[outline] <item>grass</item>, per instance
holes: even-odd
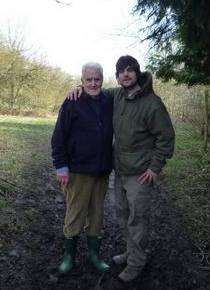
[[[168,163],[164,171],[171,196],[172,199],[175,206],[179,208],[183,214],[183,221],[192,239],[200,244],[204,244],[207,245],[210,241],[210,194],[209,190],[210,182],[210,168],[209,155],[203,151],[203,142],[199,134],[189,125],[181,125],[176,130],[176,147],[174,156]]]
[[[48,119],[40,118],[18,117],[10,117],[0,116],[0,157],[1,161],[0,166],[0,176],[13,183],[23,186],[30,186],[31,183],[39,182],[44,182],[42,176],[44,168],[51,165],[51,161],[49,149],[50,145],[51,135],[54,127],[55,119],[53,118]],[[32,178],[33,174],[37,177]]]
[[[169,190],[170,197],[174,204],[183,214],[183,221],[189,233],[194,240],[200,243],[204,241],[209,241],[210,233],[210,198],[208,188],[210,177],[208,156],[202,151],[203,144],[199,135],[188,125],[180,125],[176,129],[176,148],[174,156],[168,163],[164,170],[165,179]],[[40,185],[45,186],[46,176],[52,168],[50,154],[50,141],[55,122],[55,118],[48,118],[10,117],[0,116],[0,177],[4,178],[17,185],[37,191]],[[0,209],[8,206],[7,199],[0,199]],[[7,185],[6,193],[12,193],[13,187]]]
[[[0,199],[0,210],[8,207],[8,203],[5,199],[1,198]]]

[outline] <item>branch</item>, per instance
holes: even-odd
[[[68,3],[61,1],[57,0],[53,0],[56,2],[61,5],[65,6],[69,6],[73,3],[69,2],[66,2]]]

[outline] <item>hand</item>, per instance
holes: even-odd
[[[140,184],[144,184],[146,182],[150,184],[150,183],[155,181],[156,180],[158,175],[150,169],[148,169],[138,177],[137,180]]]
[[[69,92],[68,93],[66,98],[69,100],[73,100],[77,101],[80,97],[83,91],[83,89],[82,85],[79,85],[77,86]]]
[[[57,177],[59,182],[60,182],[61,186],[67,186],[69,182],[70,177],[69,172],[65,172],[61,173],[57,173]]]

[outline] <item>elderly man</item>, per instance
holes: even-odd
[[[119,274],[118,278],[123,282],[129,282],[133,281],[138,277],[146,263],[147,259],[146,251],[148,243],[149,213],[150,209],[151,195],[153,184],[166,162],[166,159],[172,157],[174,146],[174,130],[168,113],[160,98],[154,93],[152,83],[152,75],[148,72],[141,72],[139,64],[136,59],[131,56],[127,55],[119,58],[116,65],[116,77],[118,82],[121,87],[104,90],[104,92],[114,99],[114,109],[113,122],[115,141],[114,147],[115,163],[115,195],[117,216],[126,242],[126,249],[124,253],[113,257],[115,264],[127,264],[124,270]],[[70,99],[77,98],[77,94],[82,92],[78,90],[70,92]]]
[[[63,260],[58,270],[64,274],[68,272],[74,267],[75,261],[76,247],[78,236],[85,225],[86,229],[88,246],[89,253],[88,258],[97,269],[103,272],[109,269],[108,265],[98,257],[101,240],[101,232],[103,220],[103,206],[108,184],[108,177],[112,169],[112,144],[113,132],[112,125],[113,103],[112,98],[104,95],[101,90],[103,79],[103,71],[101,66],[96,63],[88,63],[82,67],[82,84],[84,89],[81,99],[77,102],[69,101],[65,101],[61,107],[52,138],[52,152],[53,162],[56,169],[58,179],[63,187],[66,195],[66,212],[64,226],[64,234],[66,239],[65,246],[65,252]]]

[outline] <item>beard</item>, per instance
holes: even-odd
[[[122,83],[122,87],[127,90],[132,90],[137,84],[138,86],[138,81],[136,81],[136,82],[130,85],[126,86],[125,87]]]

